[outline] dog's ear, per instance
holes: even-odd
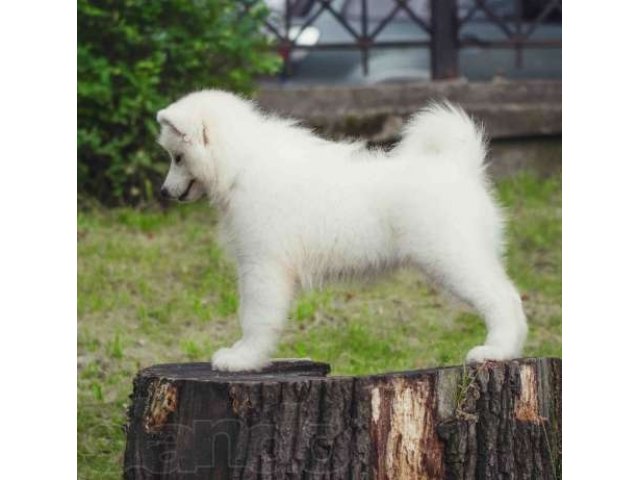
[[[182,138],[182,141],[189,144],[194,143],[201,143],[208,146],[208,137],[204,124],[196,123],[172,110],[165,109],[158,112],[157,116],[157,120],[161,125],[165,125],[169,128],[174,131],[174,133]]]

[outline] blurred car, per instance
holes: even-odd
[[[353,33],[360,34],[362,27],[362,0],[335,0],[329,4],[335,13],[322,8],[322,3],[315,0],[289,0],[290,26],[287,37],[305,50],[293,48],[290,58],[292,68],[287,80],[292,83],[372,83],[431,79],[430,54],[427,44],[431,38],[425,28],[430,22],[429,1],[406,1],[411,13],[407,12],[392,0],[367,1],[367,15],[368,33],[373,33],[381,22],[387,22],[376,36],[369,54],[369,73],[364,74],[362,64],[362,54]],[[460,38],[478,44],[459,50],[460,75],[476,80],[490,79],[494,76],[555,78],[561,75],[561,49],[526,49],[519,53],[509,48],[487,48],[481,46],[482,42],[505,40],[505,33],[479,6],[475,0],[458,0],[459,18],[466,20],[459,30]],[[550,0],[524,0],[520,3],[514,0],[488,0],[484,3],[496,17],[503,19],[515,30],[518,7],[523,31],[542,14],[546,14],[531,35],[531,39],[559,39],[561,35],[561,10],[553,8],[548,11]],[[271,11],[270,22],[284,35],[286,0],[263,0]],[[337,14],[351,28],[352,32],[336,19]],[[333,51],[328,45],[337,45]],[[307,49],[315,46],[319,48],[312,50]]]

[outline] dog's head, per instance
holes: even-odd
[[[198,200],[204,196],[207,192],[205,187],[211,168],[207,153],[209,145],[207,129],[202,118],[186,103],[177,102],[158,112],[157,119],[161,126],[161,133],[157,142],[170,154],[170,168],[160,191],[163,197],[186,202]]]

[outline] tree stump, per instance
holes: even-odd
[[[530,359],[356,377],[328,377],[329,365],[307,361],[276,361],[262,372],[228,373],[212,371],[206,363],[158,365],[141,371],[135,380],[129,413],[124,469],[126,479],[485,479],[550,479],[561,478],[561,359]]]

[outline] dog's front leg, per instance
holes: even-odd
[[[293,281],[282,266],[275,262],[261,262],[256,264],[254,260],[250,265],[239,265],[239,283],[240,303],[239,316],[243,334],[241,339],[230,348],[222,348],[215,353],[212,358],[212,365],[214,369],[231,371],[256,370],[261,368],[268,364],[270,357],[277,345],[278,338],[286,320],[293,289]]]

